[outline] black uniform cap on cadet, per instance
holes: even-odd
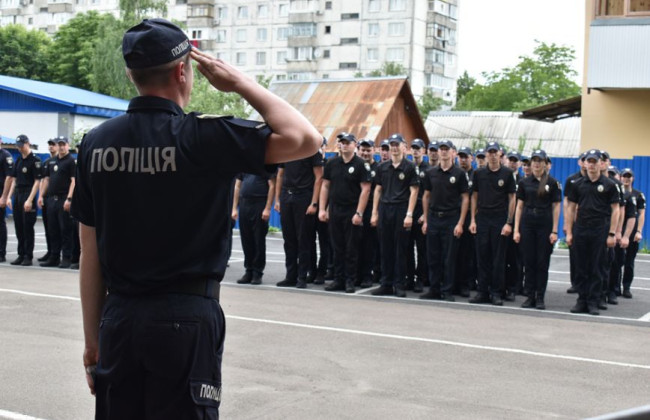
[[[419,149],[425,148],[425,144],[423,140],[418,138],[412,140],[411,145],[412,148],[421,148]]]
[[[486,154],[485,149],[481,148],[476,151],[475,157],[480,158],[478,157],[485,158]]]
[[[389,142],[389,144],[394,143],[404,143],[404,139],[402,135],[398,133],[395,133],[390,136],[388,140]]]
[[[364,138],[359,141],[359,145],[362,146],[374,147],[374,143],[373,140]]]
[[[356,137],[351,133],[343,132],[337,135],[337,137],[338,140],[345,140],[351,142],[355,142],[356,144]]]
[[[191,45],[187,36],[180,28],[166,20],[158,18],[154,19],[145,19],[139,24],[129,29],[124,35],[122,44],[123,56],[127,67],[131,69],[140,69],[159,66],[173,61],[182,57],[191,51]]]
[[[600,150],[601,159],[604,160],[610,160],[610,156],[608,152],[604,150]]]
[[[56,140],[57,143],[63,143],[68,144],[69,142],[68,138],[64,136],[59,136]]]
[[[54,139],[48,139],[48,142],[47,140],[48,145],[56,145],[56,143]]]
[[[25,144],[30,142],[28,137],[26,135],[22,134],[21,134],[16,137],[16,144],[17,146],[21,146]]]
[[[588,152],[585,152],[581,153],[580,157],[579,157],[581,161],[585,161],[587,153]]]
[[[517,161],[521,160],[520,156],[517,152],[513,151],[507,153],[507,158],[509,159],[513,159]]]
[[[389,141],[388,139],[384,139],[381,143],[380,146],[381,148],[385,148],[388,149],[390,145]]]
[[[438,149],[442,147],[446,147],[450,149],[454,147],[453,143],[449,140],[445,140],[447,139],[438,141]]]
[[[465,155],[470,156],[472,155],[472,151],[471,148],[464,146],[466,147],[460,147],[458,150],[458,155]]]
[[[496,142],[489,142],[485,150],[488,152],[493,151],[500,151],[501,149],[500,145]]]
[[[595,149],[590,149],[592,150],[587,151],[585,155],[585,161],[591,159],[601,160],[601,152]]]
[[[621,176],[625,176],[628,175],[632,177],[634,176],[634,173],[632,169],[630,168],[624,168],[621,172]]]
[[[438,146],[439,142],[437,141],[433,141],[429,143],[428,148],[429,150],[433,150],[438,151]]]
[[[538,149],[533,152],[531,156],[531,159],[536,157],[541,159],[543,161],[547,161],[548,157],[545,151],[541,149]]]
[[[526,163],[530,162],[531,158],[525,155],[520,155],[520,156],[522,163]]]
[[[618,168],[616,166],[612,165],[611,164],[608,168],[608,173],[617,174],[619,174]]]

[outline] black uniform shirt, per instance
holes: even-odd
[[[468,191],[470,195],[470,199],[471,199],[471,195],[473,191],[473,181],[475,169],[471,168],[465,173],[467,174],[468,182]]]
[[[418,193],[416,207],[421,206],[422,197],[424,193],[424,188],[422,188],[422,183],[426,176],[426,172],[430,165],[423,160],[419,165],[415,165],[415,169],[419,180],[419,184],[420,188],[419,187]]]
[[[408,203],[410,196],[410,186],[419,186],[419,181],[415,169],[415,164],[404,157],[397,167],[393,166],[392,160],[385,161],[377,167],[375,178],[376,184],[382,186],[382,192],[380,202],[386,204],[395,204]]]
[[[15,185],[17,189],[31,189],[35,181],[42,178],[41,160],[31,152],[27,157],[23,159],[22,155],[19,156],[14,165],[14,171],[13,175],[15,178]]]
[[[603,221],[611,216],[611,204],[619,204],[619,192],[615,183],[602,174],[595,182],[591,181],[588,176],[581,177],[575,182],[567,200],[578,204],[577,224],[578,222],[594,223]],[[606,220],[607,224],[610,221]]]
[[[564,193],[567,198],[570,194],[572,189],[575,182],[583,176],[581,172],[579,171],[575,173],[566,178],[564,188]]]
[[[460,210],[461,204],[461,194],[468,193],[469,190],[467,173],[453,164],[448,171],[444,171],[440,165],[427,169],[425,178],[423,178],[423,189],[430,191],[429,208],[429,212],[448,212]]]
[[[477,192],[478,198],[477,205],[477,209],[488,211],[507,211],[509,204],[509,194],[515,193],[516,189],[515,179],[513,175],[513,171],[505,166],[501,165],[497,171],[490,170],[488,166],[477,169],[474,173],[473,186],[474,192]]]
[[[110,291],[128,294],[148,294],[168,284],[207,278],[220,280],[223,276],[228,258],[231,221],[230,216],[229,198],[232,181],[238,172],[263,173],[266,140],[272,131],[264,124],[228,117],[224,118],[187,114],[174,102],[158,97],[138,97],[131,100],[127,113],[103,123],[85,135],[79,150],[76,183],[72,206],[73,216],[85,225],[95,227],[103,279]]]
[[[357,205],[361,191],[361,183],[371,181],[370,164],[366,163],[363,159],[355,155],[349,162],[345,163],[342,157],[339,156],[329,159],[326,164],[324,170],[323,179],[330,180],[329,193],[329,204],[349,207]]]
[[[240,198],[268,198],[269,185],[268,181],[276,176],[274,174],[265,174],[261,175],[242,173],[237,177],[241,180],[240,193]]]
[[[57,157],[51,160],[48,166],[48,171],[47,176],[49,177],[49,181],[47,191],[47,195],[50,196],[55,195],[60,196],[64,195],[67,196],[72,179],[75,175],[75,168],[76,166],[74,158],[69,153],[62,158]]]
[[[623,208],[626,204],[625,198],[624,189],[622,182],[614,177],[615,176],[609,176],[609,179],[615,183],[617,187],[619,198],[619,205]]]
[[[310,157],[278,165],[280,168],[284,168],[284,172],[282,186],[283,189],[292,190],[313,190],[315,180],[315,176],[313,170],[314,167],[319,167],[324,165],[322,153],[320,151]]]
[[[625,193],[626,204],[625,209],[625,221],[623,226],[624,230],[628,219],[635,218],[635,223],[634,232],[635,234],[638,226],[638,211],[646,208],[646,200],[644,194],[638,190],[634,189],[630,191]]]
[[[3,149],[0,149],[0,194],[2,194],[6,177],[13,176],[14,171],[13,167],[14,163],[12,155],[7,151]]]
[[[529,175],[519,181],[516,194],[516,198],[524,202],[524,207],[528,209],[544,210],[551,211],[553,203],[562,201],[562,195],[561,184],[556,179],[549,175],[545,185],[545,193],[540,197],[538,193],[540,182],[534,175]]]
[[[49,157],[44,161],[42,163],[42,169],[41,174],[42,178],[45,178],[49,176],[49,165],[57,156],[57,154],[54,155]],[[50,188],[48,188],[43,198],[44,198],[48,197],[51,193]]]

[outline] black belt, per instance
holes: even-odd
[[[594,227],[605,226],[610,223],[608,219],[598,219],[582,220],[578,219],[577,221],[576,219],[575,225],[581,227]]]
[[[450,211],[445,211],[447,212],[439,211],[430,211],[430,215],[440,218],[449,217],[449,216],[458,215],[460,212],[460,210],[454,210]]]
[[[220,296],[220,281],[213,279],[200,279],[196,280],[192,280],[173,283],[159,290],[160,293],[174,293],[196,295],[202,296],[219,300]]]
[[[62,200],[67,199],[67,194],[59,194],[55,195],[48,195],[47,198],[51,198],[55,200]]]
[[[286,193],[290,194],[290,195],[303,193],[306,192],[314,192],[310,189],[306,188],[302,188],[298,189],[285,189]]]
[[[526,207],[525,210],[528,214],[529,213],[536,215],[545,215],[550,214],[550,210],[548,209],[536,208],[530,207]]]

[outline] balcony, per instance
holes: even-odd
[[[217,50],[217,44],[215,40],[197,40],[198,42],[198,48],[203,51],[213,51]]]
[[[66,2],[48,3],[48,13],[69,13],[73,12],[73,5],[71,1],[70,2]]]
[[[287,72],[316,72],[318,69],[318,65],[317,61],[313,60],[294,60],[288,59],[286,69]]]
[[[3,17],[4,16],[13,16],[20,15],[21,13],[19,8],[9,8],[7,9],[2,9],[1,13]]]
[[[206,0],[187,0],[187,5],[214,5],[214,1]]]
[[[288,47],[314,47],[318,46],[317,40],[317,36],[289,36],[287,39],[287,43]]]
[[[288,21],[291,25],[291,23],[301,23],[314,22],[318,19],[315,18],[320,15],[313,11],[309,12],[290,12],[288,16]]]

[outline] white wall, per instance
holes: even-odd
[[[20,134],[24,134],[28,136],[32,145],[38,145],[38,153],[47,153],[47,140],[57,136],[58,124],[58,113],[30,112],[0,112],[0,128],[2,135],[12,138],[14,138]]]

